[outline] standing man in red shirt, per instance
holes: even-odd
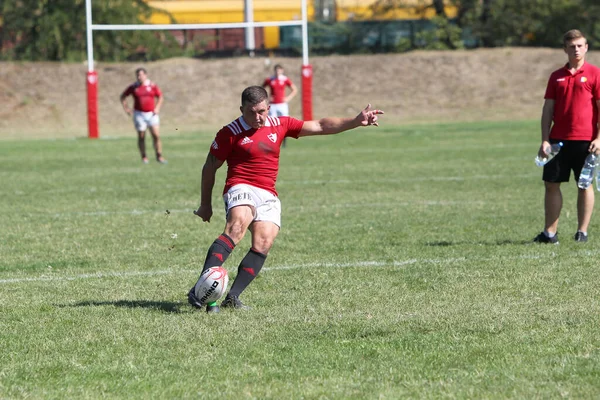
[[[284,68],[278,63],[274,68],[274,75],[265,79],[262,86],[270,88],[271,98],[269,112],[269,116],[274,117],[289,116],[289,108],[288,104],[297,92],[297,88],[288,77],[284,75]],[[289,87],[291,90],[290,94],[286,97],[286,87]]]
[[[284,75],[284,69],[280,64],[276,64],[274,68],[274,75],[265,79],[262,86],[265,87],[269,87],[271,95],[269,114],[272,117],[289,116],[289,106],[288,104],[297,93],[297,88],[288,77]],[[289,87],[291,90],[290,94],[286,97],[286,87]],[[283,146],[285,146],[285,140],[284,138]]]
[[[147,164],[148,160],[145,147],[145,133],[148,128],[152,136],[156,159],[159,163],[166,164],[167,160],[162,155],[162,146],[159,131],[159,114],[163,101],[163,96],[159,87],[148,79],[146,70],[143,68],[137,68],[136,73],[137,81],[126,88],[120,97],[121,102],[124,110],[129,116],[133,115],[134,126],[138,134],[138,146],[143,163]],[[127,98],[130,94],[134,99],[133,113],[127,102]],[[158,99],[155,104],[156,97]]]
[[[212,192],[217,171],[226,161],[228,166],[223,198],[226,211],[226,224],[223,232],[210,247],[203,266],[203,271],[211,267],[222,265],[249,229],[252,236],[251,248],[239,265],[237,276],[220,307],[248,308],[239,300],[239,296],[259,273],[281,227],[281,204],[275,188],[279,167],[280,148],[285,137],[299,138],[306,136],[335,134],[362,126],[378,126],[378,115],[384,112],[380,110],[371,110],[370,104],[354,118],[334,118],[330,117],[312,121],[303,121],[290,117],[268,117],[269,110],[268,95],[264,87],[252,86],[244,90],[241,97],[241,116],[224,127],[218,132],[212,144],[202,171],[200,207],[193,212],[204,221],[209,223],[212,216]],[[195,296],[196,285],[188,292],[188,301],[193,307],[200,308],[206,306]],[[219,307],[214,303],[206,305],[207,312],[219,312]]]
[[[562,205],[561,182],[568,182],[572,169],[576,182],[589,152],[600,153],[600,140],[598,136],[598,112],[600,108],[600,68],[585,62],[585,56],[588,50],[587,40],[579,30],[570,30],[563,37],[564,50],[568,57],[568,63],[551,74],[546,89],[541,121],[542,142],[538,154],[545,158],[551,143],[563,142],[563,147],[554,159],[544,166],[543,177],[545,184],[545,229],[535,238],[533,242],[558,244],[557,228]],[[578,189],[577,209],[578,225],[574,238],[578,242],[587,242],[588,238],[587,231],[594,205],[594,197],[593,186],[586,189]]]

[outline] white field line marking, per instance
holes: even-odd
[[[268,271],[288,270],[308,268],[327,268],[380,267],[401,267],[420,263],[425,264],[430,264],[447,265],[455,263],[460,263],[468,261],[488,261],[492,259],[488,257],[459,257],[455,258],[423,259],[412,259],[397,261],[363,261],[339,263],[314,263],[283,265],[263,268],[263,270]],[[87,274],[81,274],[69,276],[61,276],[43,275],[35,277],[17,278],[0,279],[0,284],[5,284],[31,282],[72,281],[91,279],[118,278],[125,278],[141,276],[154,276],[180,274],[199,274],[200,269],[173,269],[169,270],[143,271],[132,271],[120,272],[116,271],[102,272]],[[526,255],[502,257],[496,259],[509,260],[538,259],[556,257],[555,252],[544,255]],[[600,254],[600,251],[586,251],[576,254],[588,256]]]

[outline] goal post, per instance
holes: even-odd
[[[87,102],[88,124],[88,138],[99,138],[98,117],[98,75],[94,68],[93,31],[138,30],[196,30],[213,29],[244,28],[246,32],[246,49],[254,51],[254,28],[278,26],[300,26],[302,30],[302,60],[301,79],[302,112],[303,120],[312,120],[312,67],[309,63],[308,57],[307,6],[307,0],[301,0],[302,20],[254,22],[252,14],[252,0],[244,0],[246,8],[244,14],[246,22],[234,23],[186,24],[93,24],[91,0],[86,0],[86,26],[88,67],[87,78]]]

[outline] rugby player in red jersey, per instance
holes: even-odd
[[[159,132],[159,114],[163,101],[163,96],[159,87],[148,79],[146,70],[143,68],[136,69],[136,82],[127,87],[123,92],[120,97],[123,108],[128,115],[133,115],[134,125],[138,135],[138,146],[143,163],[147,164],[148,160],[145,147],[145,133],[148,128],[153,138],[153,143],[157,161],[163,164],[167,163],[166,159],[162,157],[162,145]],[[128,105],[127,97],[131,95],[134,99],[133,113]]]
[[[284,75],[284,68],[278,63],[274,68],[274,75],[267,78],[264,80],[262,87],[269,87],[271,96],[269,112],[269,116],[274,117],[289,116],[289,106],[288,104],[297,93],[297,88],[288,77]],[[289,87],[291,90],[290,94],[286,97],[286,87]],[[286,144],[284,139],[282,146]]]
[[[275,187],[279,166],[280,148],[285,137],[299,138],[307,136],[335,134],[362,126],[378,125],[378,115],[384,112],[380,110],[372,110],[370,104],[354,118],[339,118],[329,117],[311,121],[303,121],[290,117],[268,117],[269,108],[268,95],[264,87],[252,86],[244,90],[241,97],[241,116],[220,130],[212,143],[202,171],[200,207],[193,212],[204,221],[209,223],[212,216],[212,194],[217,170],[226,162],[228,166],[223,198],[226,210],[226,222],[224,231],[213,243],[209,249],[202,270],[222,265],[249,229],[252,237],[250,249],[239,265],[237,276],[220,307],[247,308],[239,299],[240,295],[258,274],[280,229],[281,221],[281,206]],[[205,307],[195,295],[195,284],[188,294],[188,303],[197,308]],[[214,303],[206,305],[207,312],[219,312],[219,307]]]
[[[551,74],[546,89],[541,121],[541,143],[538,153],[541,157],[545,157],[547,148],[553,143],[563,142],[563,147],[556,157],[544,166],[543,177],[545,184],[545,223],[544,230],[534,238],[534,242],[558,244],[557,228],[562,205],[561,182],[568,182],[572,170],[577,182],[587,155],[592,152],[600,154],[600,139],[598,135],[598,115],[600,108],[600,69],[584,60],[588,50],[587,40],[579,30],[569,30],[563,37],[564,50],[568,58],[567,64]],[[587,189],[578,189],[577,210],[578,227],[573,239],[577,242],[588,242],[587,230],[594,206],[594,194],[592,186]]]
[[[297,92],[297,88],[288,77],[284,75],[284,68],[278,64],[274,68],[274,75],[265,79],[262,86],[270,88],[271,97],[270,101],[269,116],[276,117],[285,116],[289,116],[289,108],[288,104]],[[290,94],[286,97],[286,87],[289,87],[291,90]]]

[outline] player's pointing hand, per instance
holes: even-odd
[[[368,104],[365,109],[361,111],[361,113],[356,117],[359,119],[362,126],[368,126],[372,125],[374,126],[378,126],[378,119],[377,115],[384,114],[384,111],[376,109],[372,110],[371,108],[371,104]]]

